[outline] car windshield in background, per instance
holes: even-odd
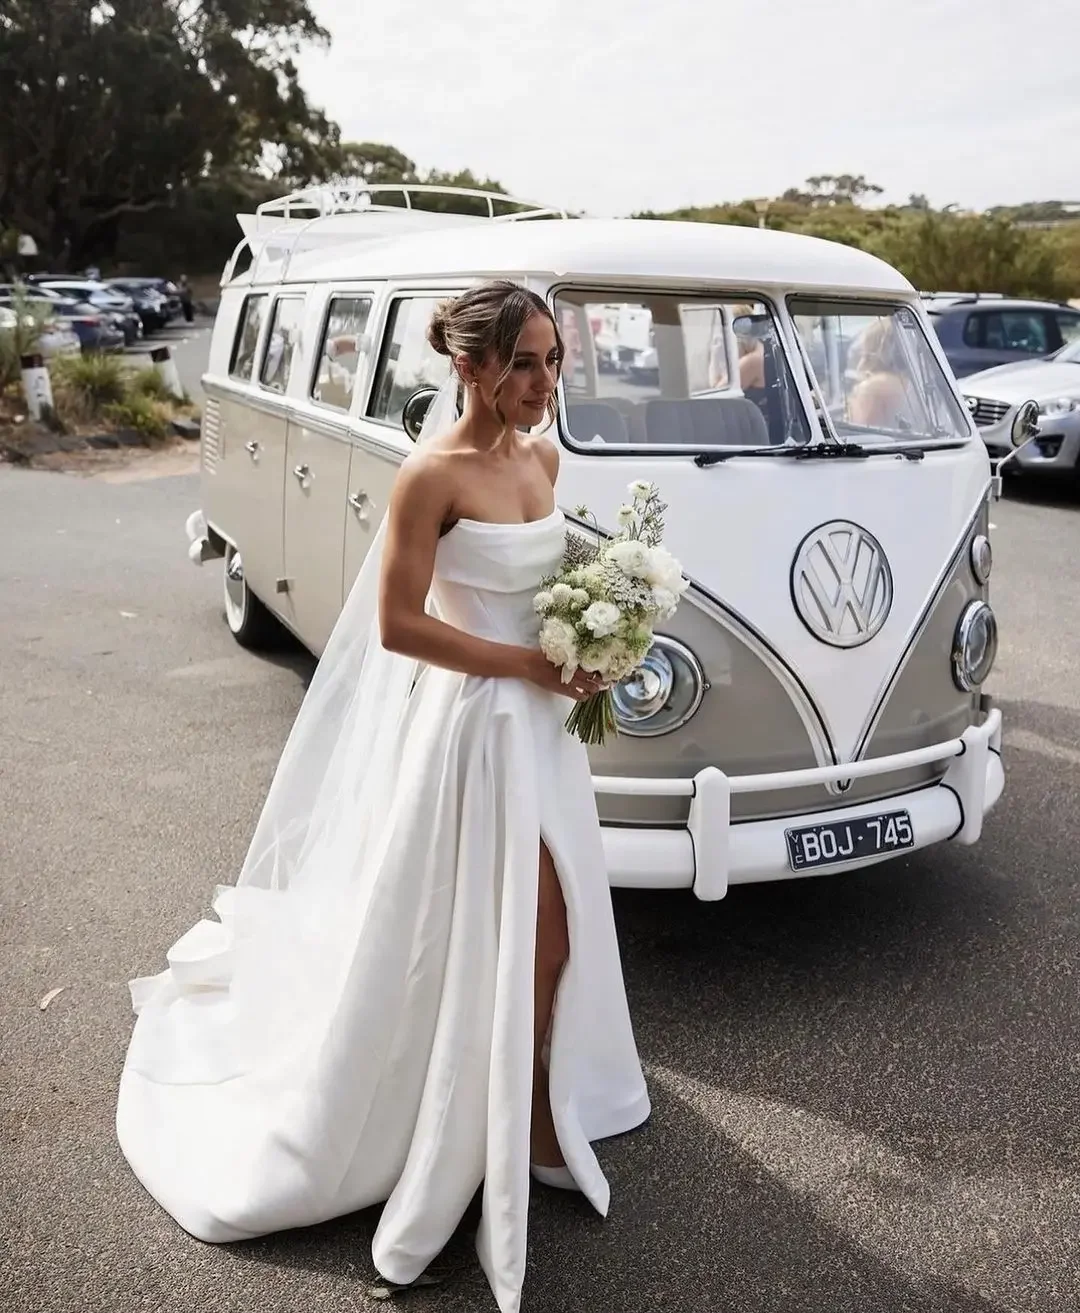
[[[960,440],[971,436],[967,419],[930,347],[915,312],[905,307],[792,297],[788,304],[834,430],[841,439],[866,442],[878,439],[886,442]]]
[[[693,298],[669,293],[606,294],[566,288],[556,295],[555,312],[565,344],[562,383],[566,432],[572,445],[587,448],[635,445],[698,451],[714,447],[756,448],[809,442],[809,423],[786,360],[773,314],[762,302],[710,297]]]

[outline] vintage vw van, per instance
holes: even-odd
[[[988,514],[993,488],[988,457],[912,286],[886,263],[849,247],[791,234],[706,224],[569,219],[504,198],[476,200],[476,194],[359,187],[306,190],[240,218],[246,234],[226,268],[203,390],[201,512],[192,516],[193,558],[224,557],[224,613],[239,642],[257,646],[282,624],[320,653],[385,509],[398,466],[410,449],[423,396],[443,381],[449,363],[429,350],[424,333],[436,301],[482,278],[509,275],[547,298],[567,341],[556,433],[562,452],[558,499],[567,514],[584,502],[608,528],[632,478],[655,480],[668,504],[666,540],[692,580],[691,591],[640,669],[615,690],[622,734],[591,755],[611,881],[618,886],[689,888],[701,899],[720,899],[731,884],[853,869],[942,841],[972,844],[1002,790],[1001,715],[981,689],[996,656]]]

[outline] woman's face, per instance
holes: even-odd
[[[517,342],[515,354],[497,395],[496,390],[505,367],[493,356],[473,375],[479,397],[489,409],[501,411],[508,425],[518,428],[530,428],[543,423],[559,377],[559,352],[554,326],[546,315],[534,313],[526,322]]]

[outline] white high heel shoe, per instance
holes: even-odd
[[[539,1182],[554,1188],[580,1192],[580,1187],[566,1166],[554,1167],[531,1163],[530,1167],[531,1175]]]

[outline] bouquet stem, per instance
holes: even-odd
[[[602,745],[608,733],[618,735],[618,724],[615,716],[613,696],[610,690],[605,690],[575,704],[566,721],[566,728],[588,745]]]

